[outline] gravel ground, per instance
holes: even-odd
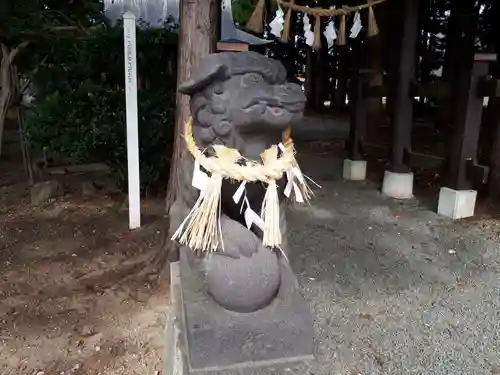
[[[438,216],[415,200],[400,202],[381,196],[374,184],[346,182],[340,179],[341,161],[305,154],[301,163],[307,166],[307,173],[323,186],[309,207],[294,209],[290,215],[292,254],[292,263],[315,316],[316,358],[311,374],[316,375],[418,374],[463,375],[500,374],[500,286],[499,282],[500,224],[493,220],[452,222]]]

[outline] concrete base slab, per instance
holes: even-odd
[[[164,375],[186,375],[190,374],[209,375],[278,375],[282,374],[297,375],[306,374],[313,358],[313,336],[312,317],[308,306],[299,291],[295,276],[287,265],[283,265],[283,286],[274,302],[268,307],[257,312],[246,314],[234,313],[221,308],[204,292],[201,274],[181,262],[171,264],[172,305],[171,311],[175,316],[168,320],[167,335],[167,350]]]
[[[477,191],[473,190],[454,190],[446,187],[442,187],[439,194],[438,209],[438,214],[454,219],[460,219],[474,216],[474,212],[477,195]]]
[[[367,161],[363,160],[356,160],[344,159],[343,166],[343,170],[342,175],[345,180],[356,181],[362,181],[366,179],[367,167]]]
[[[413,197],[413,180],[414,178],[413,173],[398,173],[389,171],[385,171],[382,187],[382,193],[392,198],[399,199],[409,199]]]

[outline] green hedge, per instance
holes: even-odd
[[[49,57],[39,69],[33,81],[37,90],[35,102],[27,111],[26,134],[32,147],[60,153],[74,163],[99,162],[107,163],[117,173],[119,186],[125,187],[127,179],[123,38],[123,29],[119,26],[94,30],[87,37],[58,37],[45,46],[39,46]],[[139,110],[139,129],[141,180],[142,191],[163,187],[168,175],[168,164],[173,144],[177,50],[177,32],[171,26],[163,29],[137,29],[137,40],[138,74],[140,90],[138,94]]]

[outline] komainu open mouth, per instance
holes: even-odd
[[[253,99],[249,104],[242,108],[245,111],[249,111],[257,107],[261,107],[261,111],[263,112],[268,109],[273,112],[282,113],[287,112],[293,114],[301,112],[303,109],[304,103],[303,101],[299,101],[291,103],[276,103],[275,100],[270,101],[263,99]]]

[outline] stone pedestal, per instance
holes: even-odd
[[[343,174],[343,179],[353,181],[362,181],[366,179],[367,167],[367,161],[363,160],[356,160],[344,159],[343,165],[343,169],[342,176]]]
[[[167,327],[167,342],[166,365],[164,375],[186,375],[190,374],[211,375],[303,375],[308,373],[309,364],[313,357],[313,334],[312,317],[308,306],[301,294],[294,274],[284,260],[281,261],[282,272],[282,284],[277,296],[270,306],[252,313],[236,313],[223,309],[212,300],[205,290],[203,280],[203,274],[192,269],[183,261],[171,264],[171,309]]]
[[[477,191],[473,190],[454,190],[446,187],[442,187],[439,194],[438,209],[438,214],[454,219],[459,219],[471,217],[474,215],[475,203],[476,203]]]
[[[382,193],[392,198],[399,199],[409,199],[413,197],[413,173],[398,173],[389,171],[385,171],[382,187]]]

